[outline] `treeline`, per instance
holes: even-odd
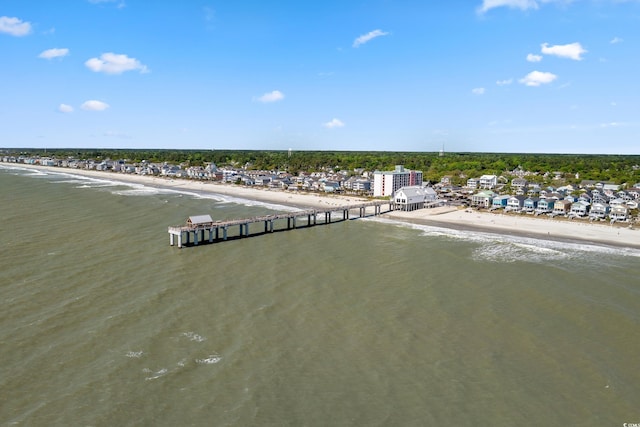
[[[461,183],[468,177],[478,177],[484,174],[500,175],[519,167],[526,171],[537,172],[539,176],[528,176],[527,180],[543,182],[542,175],[546,172],[562,172],[565,180],[570,183],[585,180],[605,181],[630,185],[640,182],[640,155],[531,154],[497,153],[445,153],[442,157],[438,153],[424,152],[298,151],[228,150],[162,150],[140,149],[51,149],[44,150],[26,149],[2,150],[13,155],[104,160],[102,159],[124,159],[135,164],[144,160],[157,163],[165,162],[193,166],[199,166],[214,163],[219,166],[228,165],[258,170],[284,170],[296,175],[299,171],[312,172],[331,169],[353,171],[360,168],[370,171],[379,170],[391,170],[397,165],[404,165],[407,169],[422,170],[425,180],[436,182],[446,175],[452,176],[454,182]]]

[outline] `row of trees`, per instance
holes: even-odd
[[[407,169],[422,170],[426,181],[437,182],[446,174],[461,182],[466,177],[477,177],[484,174],[502,174],[520,167],[524,170],[539,173],[538,177],[527,177],[531,181],[542,181],[542,175],[546,172],[563,172],[568,183],[586,179],[632,185],[640,181],[640,155],[602,155],[546,154],[480,153],[447,153],[443,156],[432,152],[374,152],[344,151],[340,152],[316,151],[210,150],[94,149],[49,149],[45,150],[27,149],[3,150],[6,154],[30,156],[54,156],[58,158],[109,159],[124,159],[135,163],[145,160],[158,163],[164,162],[194,166],[204,165],[212,162],[219,166],[230,165],[261,170],[285,170],[293,174],[303,171],[311,172],[331,169],[353,171],[359,168],[371,171],[378,170],[392,170],[395,165],[404,165]]]

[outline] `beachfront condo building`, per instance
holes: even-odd
[[[394,171],[374,171],[374,188],[373,197],[379,197],[392,196],[398,190],[403,187],[412,186],[422,186],[422,171],[415,171],[406,169],[401,165],[396,165]]]

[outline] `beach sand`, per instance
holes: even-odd
[[[636,227],[632,228],[625,224],[612,225],[607,222],[591,222],[583,220],[552,219],[546,216],[534,217],[523,214],[509,214],[460,209],[453,207],[439,207],[408,212],[396,211],[385,213],[383,217],[401,222],[508,235],[523,236],[554,240],[561,240],[635,248],[640,249],[640,230]],[[203,192],[226,195],[238,198],[301,208],[322,208],[343,206],[358,203],[367,200],[353,196],[311,193],[265,189],[238,185],[127,174],[108,172],[15,164],[4,164],[8,166],[31,168],[91,177],[96,178],[192,192]]]
[[[510,213],[493,213],[485,211],[466,210],[444,207],[445,208],[426,209],[410,212],[402,212],[398,211],[387,214],[389,218],[421,224],[518,236],[524,236],[544,239],[601,244],[621,247],[640,248],[640,231],[636,228],[631,228],[626,224],[618,224],[612,225],[608,222],[590,222],[585,219],[578,219],[570,220],[563,218],[550,218],[544,215],[536,217],[530,215]]]

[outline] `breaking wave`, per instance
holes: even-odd
[[[386,223],[415,230],[423,237],[462,240],[478,244],[473,251],[473,259],[495,262],[515,262],[519,261],[539,263],[569,259],[580,259],[587,255],[610,255],[636,257],[640,258],[640,249],[609,246],[589,243],[590,242],[579,243],[572,241],[555,240],[468,230],[463,230],[409,223],[381,218],[371,218],[370,220]]]

